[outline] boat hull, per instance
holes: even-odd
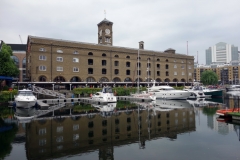
[[[208,91],[204,91],[204,94],[207,95],[211,95],[211,97],[222,97],[223,95],[223,91],[221,90],[217,90],[211,91],[212,90]]]
[[[173,92],[168,91],[164,92],[155,92],[152,94],[156,96],[156,99],[163,99],[178,100],[186,100],[191,94],[191,93],[186,91],[182,92]]]
[[[37,102],[36,100],[15,100],[16,107],[29,108],[35,106]]]

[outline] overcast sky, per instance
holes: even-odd
[[[177,53],[186,54],[194,56],[196,62],[198,57],[199,64],[205,64],[205,50],[219,42],[225,42],[240,47],[240,0],[37,0],[0,0],[0,39],[7,43],[21,44],[20,35],[23,44],[26,44],[28,35],[58,39],[93,43],[97,43],[98,33],[97,24],[105,18],[113,22],[113,45],[123,47],[138,48],[138,42],[143,41],[147,50],[163,51],[169,48],[175,49]],[[106,14],[103,13],[106,9]]]

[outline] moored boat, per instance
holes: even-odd
[[[18,107],[29,108],[36,105],[37,101],[37,99],[34,95],[32,91],[27,89],[22,89],[24,90],[19,90],[17,95],[15,97],[14,102],[17,108]]]
[[[103,87],[101,91],[94,94],[93,94],[91,98],[94,100],[107,102],[109,103],[113,103],[117,102],[117,100],[116,96],[114,96],[113,92],[111,87]]]
[[[177,90],[170,86],[155,86],[155,80],[152,87],[148,88],[148,93],[150,93],[156,96],[156,99],[171,99],[175,100],[179,99],[186,100],[191,94],[190,92],[182,90]]]

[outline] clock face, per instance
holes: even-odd
[[[102,30],[99,31],[100,36],[102,36]]]
[[[106,35],[110,34],[110,30],[108,29],[106,29],[105,32],[105,34],[108,34]]]

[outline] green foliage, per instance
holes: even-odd
[[[201,82],[205,85],[216,85],[218,82],[218,77],[216,73],[212,71],[208,70],[204,71],[201,75]]]
[[[13,77],[18,76],[19,74],[19,70],[14,63],[13,59],[10,57],[14,54],[12,54],[12,50],[11,47],[5,44],[3,44],[0,52],[0,75],[8,76]]]
[[[208,115],[215,115],[217,110],[220,108],[214,107],[203,107],[203,111],[202,109],[203,114]]]
[[[14,95],[16,95],[18,91],[17,90],[14,90],[10,91],[1,91],[0,94],[0,102],[7,102],[14,99]]]

